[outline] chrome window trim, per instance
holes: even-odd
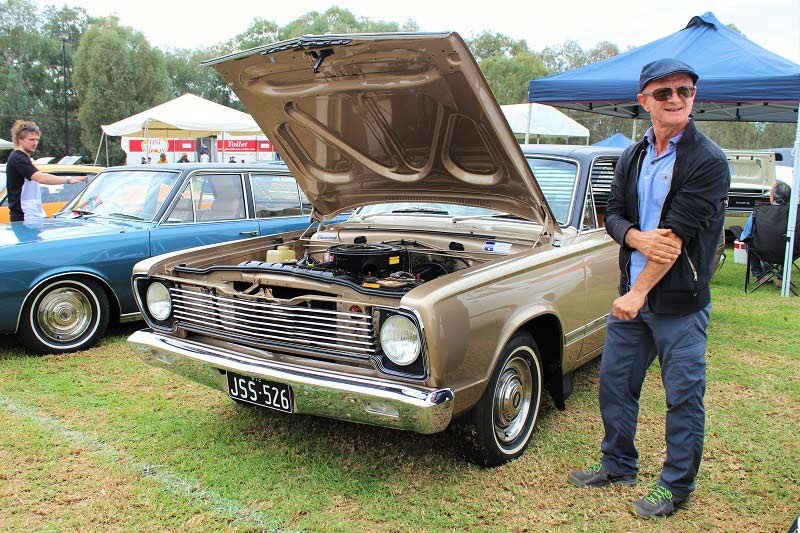
[[[588,174],[587,185],[587,195],[591,190],[593,194],[592,178],[593,172],[595,168],[595,164],[602,159],[607,158],[613,161],[615,170],[619,159],[618,155],[616,158],[612,155],[596,155],[593,159],[590,165]],[[581,229],[583,219],[584,219],[586,207],[586,203],[587,196],[584,199],[580,218],[578,222],[579,227],[577,228],[578,234],[589,233],[600,230],[605,230],[605,223],[602,228],[593,228],[589,230],[583,231]],[[596,202],[592,202],[595,210],[595,220],[597,220],[597,215]]]
[[[302,198],[300,194],[300,189],[296,179],[292,174],[288,173],[271,172],[267,171],[264,172],[259,171],[249,172],[248,177],[250,181],[250,188],[254,213],[252,217],[256,220],[270,220],[295,217],[300,216],[304,216],[303,209]],[[300,212],[300,215],[286,215],[271,217],[258,217],[257,212],[255,195],[253,192],[253,184],[252,182],[254,177],[264,176],[265,175],[269,175],[273,176],[290,178],[294,181],[297,198],[297,206]]]
[[[244,181],[247,171],[227,171],[224,169],[217,170],[207,169],[193,170],[184,175],[183,179],[184,183],[180,187],[180,194],[175,194],[162,216],[156,224],[156,228],[163,224],[172,227],[178,227],[183,225],[239,221],[249,220],[253,218],[250,213],[247,188]],[[245,215],[241,218],[207,221],[200,222],[196,221],[196,216],[194,204],[193,191],[192,196],[193,212],[195,221],[188,223],[184,222],[180,223],[168,223],[169,216],[173,211],[180,199],[180,195],[183,191],[191,182],[194,177],[205,175],[239,175]]]
[[[526,163],[528,159],[542,159],[560,161],[576,164],[576,174],[570,198],[570,208],[565,222],[559,224],[559,227],[563,228],[570,227],[569,221],[572,220],[574,209],[575,197],[578,184],[580,180],[582,167],[581,161],[579,159],[565,156],[557,156],[544,154],[524,153]],[[534,176],[535,178],[535,173],[529,163],[529,168]],[[543,190],[542,195],[547,199]],[[537,179],[537,184],[541,190],[541,188]]]

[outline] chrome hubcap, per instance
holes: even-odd
[[[493,403],[494,407],[494,430],[499,441],[505,444],[513,442],[524,430],[526,421],[530,412],[533,387],[530,367],[527,361],[520,357],[514,357],[507,362],[501,373],[496,386]]]
[[[43,334],[53,340],[61,342],[68,342],[78,338],[89,329],[92,319],[92,308],[88,297],[82,292],[73,288],[64,287],[55,289],[43,296],[37,308],[37,324]]]

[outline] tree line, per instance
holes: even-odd
[[[59,157],[64,154],[65,144],[63,78],[67,79],[66,109],[72,154],[82,154],[86,160],[92,160],[100,140],[100,125],[112,123],[188,92],[215,102],[241,110],[242,106],[216,71],[199,65],[201,61],[236,51],[308,34],[418,31],[417,23],[412,18],[402,23],[358,17],[347,9],[332,7],[323,12],[309,12],[283,26],[257,16],[245,31],[225,41],[194,49],[161,49],[151,46],[141,32],[120,24],[118,17],[92,17],[83,8],[46,6],[40,10],[32,0],[1,0],[0,5],[0,95],[0,137],[7,137],[12,122],[20,117],[35,120],[44,130],[39,153]],[[526,103],[529,79],[576,68],[620,54],[619,48],[611,42],[602,42],[587,51],[574,41],[567,41],[534,52],[524,40],[517,40],[501,33],[486,31],[466,39],[499,103]],[[728,148],[765,148],[792,145],[795,128],[793,124],[699,122],[698,126],[722,146]],[[565,112],[590,129],[592,143],[618,132],[631,136],[631,120],[574,111]],[[109,143],[111,162],[124,162],[124,155],[118,143]],[[649,125],[639,123],[639,133]]]

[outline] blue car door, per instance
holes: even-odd
[[[249,215],[244,178],[241,173],[231,173],[220,171],[193,174],[168,210],[161,223],[151,231],[151,247],[153,255],[204,245],[252,237],[259,235],[259,223]]]
[[[301,193],[294,178],[290,175],[273,173],[252,173],[250,180],[254,205],[255,215],[258,221],[260,234],[265,235],[308,228],[310,211],[309,207],[304,209],[301,200]]]

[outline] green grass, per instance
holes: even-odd
[[[800,509],[800,298],[783,299],[772,285],[748,296],[742,293],[743,266],[728,263],[713,282],[714,304],[709,328],[706,448],[692,503],[669,520],[643,523],[628,514],[627,503],[647,490],[646,484],[656,479],[663,459],[664,401],[657,365],[650,370],[643,394],[637,443],[641,457],[640,486],[578,491],[566,482],[567,471],[596,461],[602,429],[597,402],[597,362],[576,372],[576,388],[565,413],[546,407],[529,448],[523,458],[496,469],[482,470],[461,460],[451,432],[427,436],[312,417],[290,416],[239,406],[220,393],[143,364],[124,339],[141,324],[116,329],[95,349],[63,356],[29,357],[8,337],[0,341],[0,529],[144,531],[163,530],[218,531],[302,530],[319,531],[519,531],[528,530],[629,531],[672,530],[785,531]]]

